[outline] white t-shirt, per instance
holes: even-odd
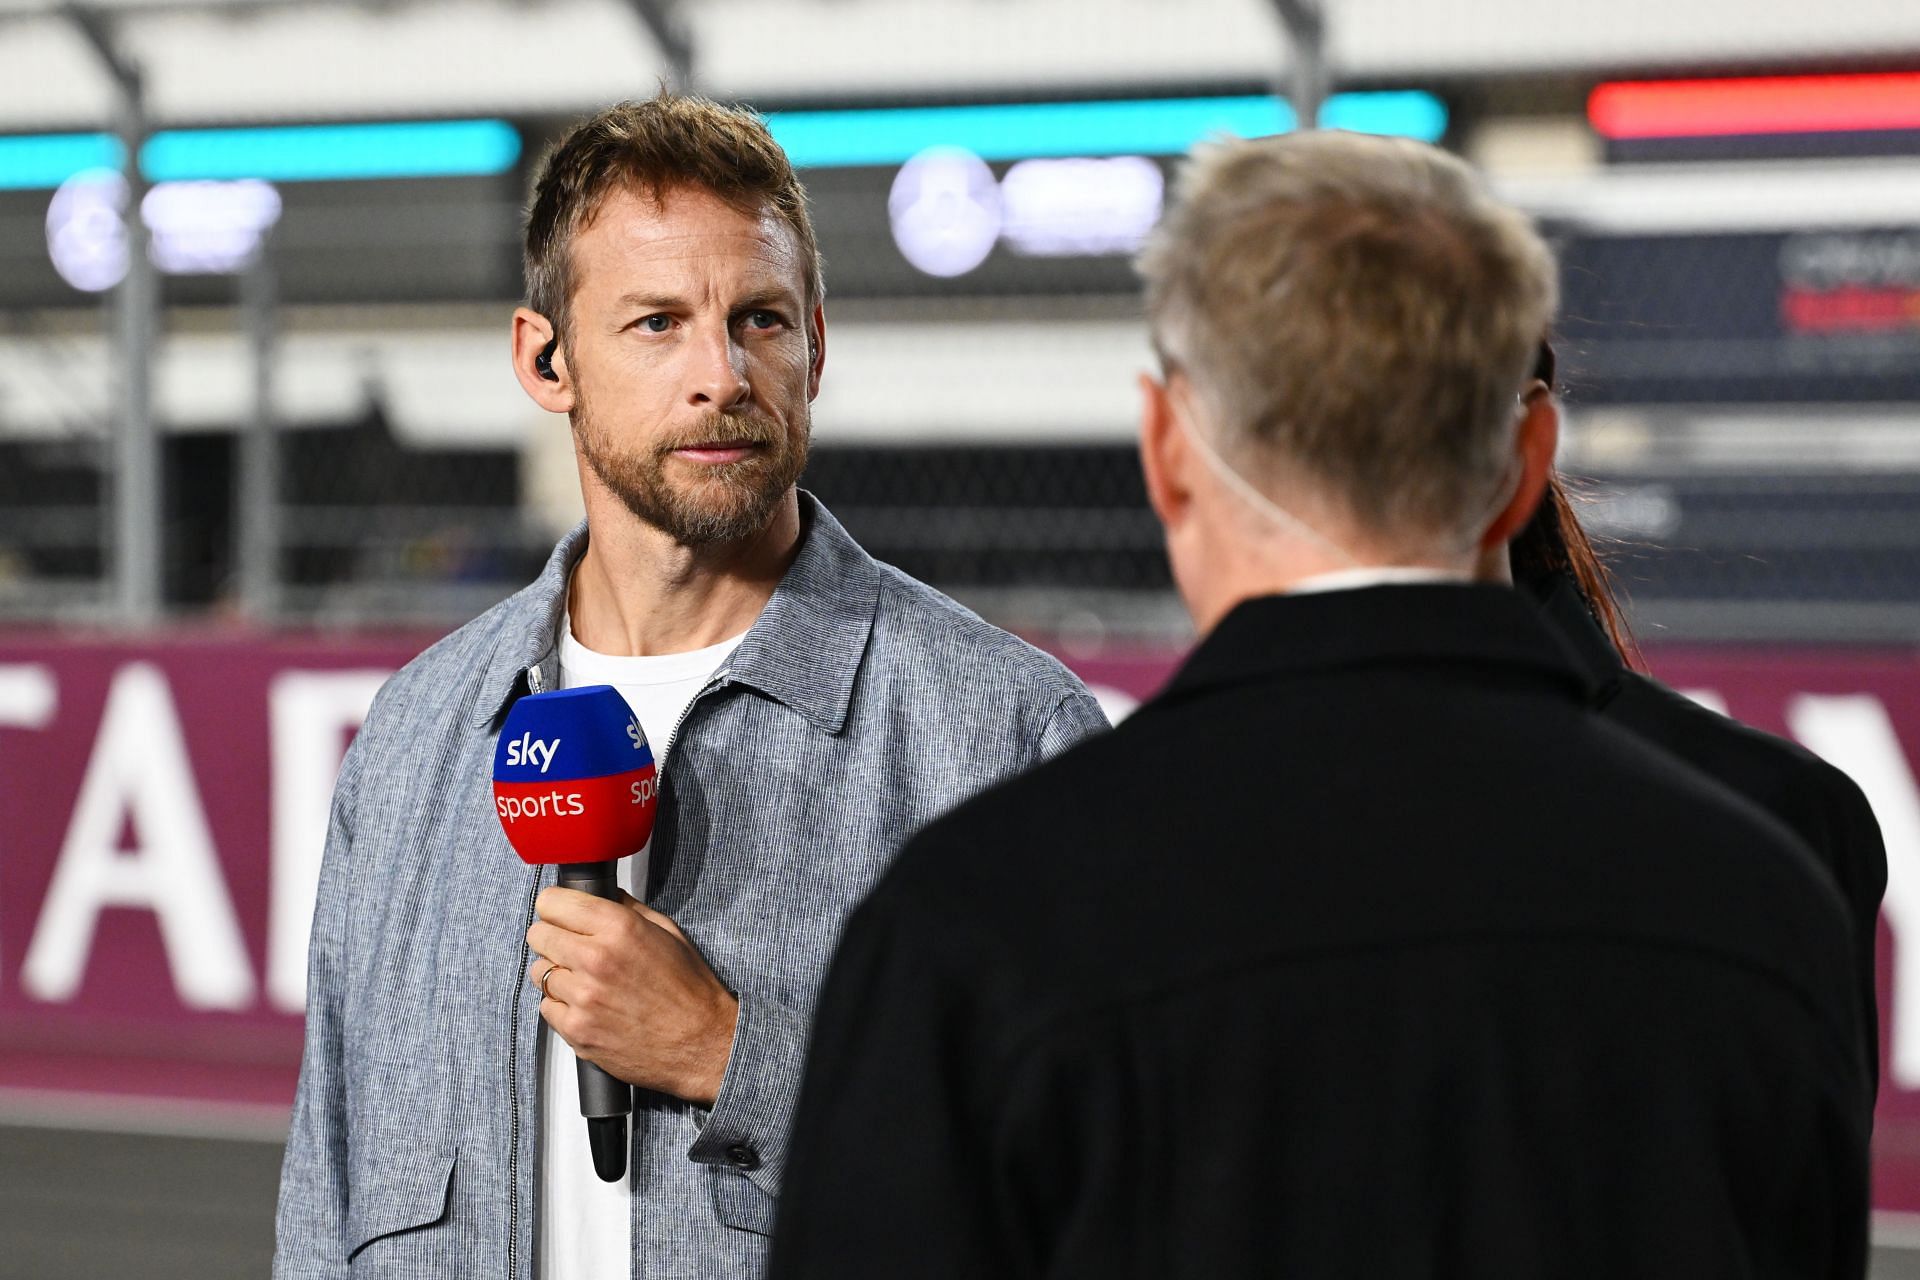
[[[616,1183],[602,1182],[593,1170],[584,1119],[580,1115],[575,1053],[542,1022],[540,1028],[542,1050],[539,1280],[629,1280],[632,1273],[630,1174]],[[559,681],[562,689],[608,683],[621,693],[639,721],[659,768],[664,768],[670,737],[691,700],[740,644],[743,635],[697,651],[648,657],[611,656],[588,650],[572,637],[570,619],[563,621]],[[618,861],[618,882],[623,889],[643,900],[650,843],[637,854]]]

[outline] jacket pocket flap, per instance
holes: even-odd
[[[731,1169],[709,1168],[708,1173],[713,1204],[717,1217],[727,1226],[763,1235],[772,1235],[777,1202],[774,1197],[754,1184],[745,1176]]]
[[[349,1259],[373,1242],[384,1237],[437,1224],[447,1216],[456,1151],[450,1148],[441,1153],[425,1152],[406,1162],[398,1161],[382,1169],[379,1177],[355,1181],[351,1188],[347,1217],[347,1238]]]

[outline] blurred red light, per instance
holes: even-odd
[[[1590,123],[1603,137],[1616,140],[1920,129],[1920,72],[1737,79],[1607,83],[1595,88],[1587,104]]]

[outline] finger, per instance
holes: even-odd
[[[530,951],[550,962],[576,968],[582,967],[591,938],[539,920],[527,930],[526,939]]]
[[[577,1054],[579,1047],[575,1042],[578,1031],[575,1009],[556,998],[548,998],[540,1002],[538,1010],[540,1016]],[[556,982],[565,975],[556,975]]]
[[[539,919],[577,933],[590,935],[611,928],[622,921],[618,904],[581,891],[557,886],[549,886],[541,890],[536,899],[536,913]]]
[[[548,1004],[569,1004],[565,997],[565,987],[573,972],[562,965],[557,965],[543,958],[535,960],[528,968],[527,980],[534,989],[542,993],[542,1009],[546,1008]]]
[[[677,924],[669,917],[645,905],[632,897],[623,893],[621,904],[646,922],[668,933],[685,944],[687,940]]]

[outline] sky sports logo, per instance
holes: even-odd
[[[496,811],[502,823],[510,825],[522,819],[542,819],[585,816],[588,810],[587,796],[581,791],[563,792],[556,788],[544,793],[526,794],[496,794]],[[626,789],[629,805],[651,807],[657,800],[659,791],[657,774],[650,773],[629,782]]]
[[[522,734],[520,738],[509,742],[507,747],[506,764],[513,767],[531,766],[537,764],[542,775],[546,774],[562,739],[556,737],[549,742],[536,739],[530,731]]]
[[[505,763],[511,767],[532,767],[537,765],[541,774],[546,775],[563,740],[557,736],[550,741],[538,739],[529,731],[507,744]],[[629,720],[625,731],[633,749],[642,750],[646,748],[645,737],[637,721]]]

